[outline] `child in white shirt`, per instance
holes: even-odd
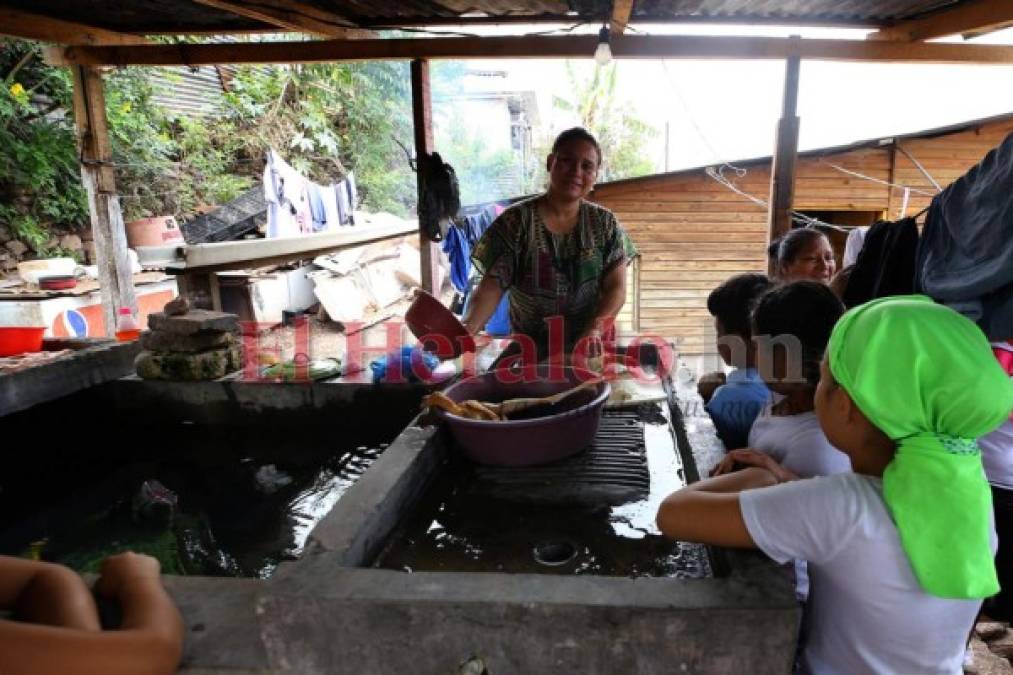
[[[807,640],[800,655],[800,671],[819,674],[881,673],[958,675],[961,671],[966,639],[983,599],[999,590],[993,560],[995,542],[988,488],[974,440],[999,426],[1013,410],[1013,384],[992,357],[986,338],[973,322],[923,296],[901,296],[873,301],[847,312],[832,332],[815,400],[817,417],[830,442],[850,456],[855,472],[795,481],[781,469],[756,467],[699,482],[669,496],[658,512],[658,526],[669,537],[724,546],[759,548],[775,560],[808,559],[811,582],[810,607],[805,617]]]
[[[819,364],[834,326],[844,311],[843,305],[826,285],[810,281],[798,281],[769,290],[759,298],[752,314],[753,334],[759,345],[757,356],[759,371],[768,388],[780,396],[780,401],[765,407],[753,423],[748,436],[748,448],[768,456],[794,475],[803,478],[851,471],[850,459],[829,442],[821,429],[814,410],[814,396],[819,377]],[[731,471],[735,464],[764,466],[768,461],[754,452],[732,451],[716,466],[711,475],[719,475]]]

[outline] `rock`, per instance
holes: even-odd
[[[282,487],[291,484],[294,480],[287,474],[278,470],[274,464],[268,464],[260,468],[254,476],[256,484],[261,491],[267,494],[272,494]]]
[[[188,335],[165,332],[166,331],[147,331],[141,334],[141,347],[146,350],[159,353],[186,353],[190,354],[232,346],[237,340],[233,333],[220,331],[205,331]]]
[[[972,637],[969,645],[973,655],[973,663],[969,666],[964,666],[964,673],[978,675],[1009,675],[1013,670],[1008,661],[991,652],[989,646],[976,637]]]
[[[155,479],[150,479],[143,482],[138,491],[132,499],[132,515],[135,522],[164,527],[170,527],[178,507],[178,496]]]
[[[86,263],[93,265],[97,263],[97,253],[94,241],[85,241],[82,245],[82,249],[85,255]]]
[[[182,295],[164,305],[163,311],[166,315],[173,316],[177,316],[186,314],[190,308],[189,302],[186,297]]]
[[[135,369],[138,376],[144,379],[175,380],[193,381],[218,379],[238,369],[241,363],[241,349],[237,344],[232,347],[207,351],[194,354],[158,354],[148,351],[142,351],[135,360]]]
[[[0,271],[6,271],[11,270],[16,268],[16,263],[13,259],[9,252],[3,251],[0,254]]]
[[[2,243],[12,239],[11,233],[9,229],[6,225],[0,224],[0,243]]]
[[[28,246],[22,242],[17,240],[11,240],[6,243],[7,250],[16,258],[21,258],[28,250]]]
[[[148,324],[152,330],[185,335],[206,331],[216,331],[239,332],[238,315],[197,309],[192,309],[186,314],[179,316],[170,316],[163,312],[150,314]]]
[[[60,248],[70,251],[79,251],[83,249],[83,243],[80,237],[75,234],[68,234],[59,239],[59,244]]]
[[[1013,660],[1013,632],[1007,631],[1003,636],[988,642],[988,648],[994,653],[1006,659]]]
[[[987,622],[978,622],[975,627],[975,632],[980,638],[986,642],[992,641],[1002,637],[1008,632],[1008,624],[1001,622],[989,621]]]

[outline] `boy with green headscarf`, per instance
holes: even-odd
[[[776,467],[752,468],[692,485],[668,497],[657,515],[659,527],[668,537],[727,546],[758,547],[778,562],[797,557],[808,561],[811,589],[805,620],[807,639],[799,661],[803,673],[961,673],[965,639],[984,598],[998,590],[993,559],[995,544],[989,492],[974,439],[1001,425],[1013,408],[1013,385],[992,356],[987,339],[971,321],[921,295],[880,299],[850,310],[836,325],[829,344],[816,397],[816,411],[828,440],[850,456],[855,473],[776,484],[786,475]]]

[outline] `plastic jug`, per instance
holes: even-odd
[[[118,312],[117,323],[115,335],[117,340],[122,342],[135,340],[139,338],[142,328],[134,316],[132,310],[127,307],[121,307]]]

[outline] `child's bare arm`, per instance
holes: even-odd
[[[99,618],[96,606],[91,593],[80,576],[68,568],[50,563],[0,556],[0,609],[9,610],[15,619],[47,625],[93,631],[100,630]]]
[[[657,525],[663,534],[674,539],[704,543],[728,547],[753,548],[755,544],[745,525],[739,505],[739,492],[746,489],[770,486],[779,482],[768,470],[760,468],[748,468],[741,471],[700,481],[668,496],[661,505],[657,517]]]
[[[120,602],[123,612],[123,624],[120,630],[96,632],[9,621],[0,621],[0,671],[6,675],[59,673],[163,675],[174,672],[181,656],[183,628],[181,616],[160,584],[158,562],[149,557],[128,553],[106,559],[96,590]]]

